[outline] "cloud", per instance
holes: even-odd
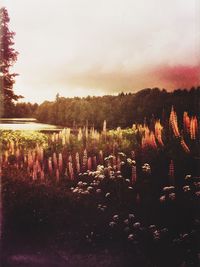
[[[116,69],[113,71],[105,71],[100,67],[95,67],[90,69],[85,72],[73,74],[68,77],[60,77],[58,80],[62,81],[63,85],[66,84],[72,88],[81,87],[89,89],[95,93],[95,89],[99,89],[104,92],[110,93],[114,93],[118,92],[123,91],[133,92],[144,88],[151,87],[151,88],[156,87],[165,88],[169,90],[173,89],[182,88],[188,88],[200,85],[200,65],[191,66],[185,65],[170,66],[168,65],[161,65],[155,67],[147,68],[143,68],[139,70],[128,71],[121,68]]]
[[[185,65],[169,66],[165,65],[167,66],[162,66],[156,69],[155,71],[155,75],[157,75],[161,82],[164,83],[168,84],[169,88],[173,89],[182,88],[190,88],[193,86],[200,86],[200,65],[191,66]]]
[[[150,74],[148,70],[142,70],[141,72],[133,70],[126,70],[122,67],[115,68],[114,70],[104,70],[104,67],[99,66],[95,66],[85,71],[77,73],[72,73],[68,76],[59,77],[58,79],[63,85],[67,85],[72,88],[81,87],[89,90],[95,94],[95,90],[101,91],[105,93],[116,93],[122,91],[131,91],[135,89],[140,89],[149,85],[156,86],[157,82],[152,79]]]
[[[102,65],[97,65],[90,68],[85,71],[75,72],[68,72],[67,67],[55,72],[50,79],[50,83],[46,89],[51,88],[57,88],[57,90],[61,95],[68,96],[78,95],[83,96],[91,95],[114,94],[124,91],[125,92],[135,92],[144,88],[152,88],[157,87],[169,90],[180,88],[189,88],[200,85],[200,65],[173,65],[173,66],[162,64],[162,65],[143,68],[135,70],[134,68],[128,70],[122,66],[115,66],[115,69],[111,70],[106,70]]]

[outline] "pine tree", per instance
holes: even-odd
[[[14,105],[13,101],[15,101],[22,97],[15,94],[13,90],[13,86],[15,82],[16,73],[10,73],[10,69],[17,60],[18,53],[13,47],[14,43],[13,38],[14,40],[15,33],[9,30],[9,29],[8,25],[10,20],[7,9],[3,7],[3,8],[0,9],[0,117],[8,117],[12,116],[12,113]]]

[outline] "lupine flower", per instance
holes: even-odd
[[[175,136],[176,137],[180,137],[180,134],[177,121],[177,117],[176,113],[173,108],[173,105],[171,111],[170,115],[169,122],[172,128],[173,132]]]
[[[68,157],[68,160],[71,164],[73,162],[71,153]]]
[[[89,156],[87,164],[89,172],[90,171],[92,170],[92,158],[90,157]]]
[[[58,167],[56,170],[56,181],[58,182],[60,178],[60,173]]]
[[[103,125],[103,133],[106,133],[107,128],[106,127],[106,120],[104,120]]]
[[[190,149],[189,148],[185,142],[182,136],[181,138],[181,145],[183,149],[186,153],[190,153]]]
[[[121,160],[119,156],[117,158],[117,170],[120,171],[121,169]]]
[[[77,152],[75,156],[76,168],[77,173],[80,173],[80,164],[79,153]]]
[[[60,172],[62,172],[63,166],[63,162],[62,153],[59,153],[58,158],[58,167]]]
[[[53,158],[49,157],[48,162],[48,169],[51,176],[53,171],[52,163],[52,159]]]
[[[17,160],[19,160],[20,155],[20,151],[18,147],[16,150],[15,156],[16,155]]]
[[[83,166],[83,170],[87,170],[88,160],[87,151],[85,148],[83,156],[83,160],[82,164]]]
[[[195,140],[197,136],[198,130],[198,124],[196,116],[194,117],[192,117],[190,121],[190,136],[192,140]]]
[[[33,161],[34,163],[33,157],[31,152],[28,152],[28,166],[30,170],[33,166]]]
[[[55,152],[53,154],[53,160],[54,168],[57,168],[58,166],[57,156]]]
[[[145,149],[147,147],[151,147],[155,149],[157,148],[157,146],[155,136],[153,132],[151,132],[147,126],[144,126],[144,136],[142,138],[142,148]]]
[[[83,137],[82,130],[80,127],[78,131],[78,137],[77,135],[78,141],[81,141]]]
[[[40,175],[41,180],[44,180],[45,176],[44,171],[42,168]]]
[[[74,173],[73,166],[71,162],[68,163],[69,175],[69,177],[72,181],[74,178]]]
[[[160,122],[160,120],[157,120],[155,123],[155,135],[160,145],[164,146],[164,144],[162,138],[162,134],[163,128]]]
[[[184,112],[183,117],[183,121],[184,129],[188,134],[190,131],[190,117],[189,117],[187,112]]]
[[[173,185],[174,183],[174,164],[173,160],[170,161],[169,170],[169,177]]]
[[[102,166],[103,164],[103,151],[101,149],[99,152],[99,162]]]
[[[97,160],[96,156],[93,156],[92,158],[92,162],[94,170],[98,169],[97,168]]]
[[[85,135],[87,141],[88,139],[89,134],[88,131],[88,126],[86,126],[85,129]]]
[[[133,165],[132,168],[131,181],[133,184],[135,183],[137,179],[137,175],[136,166]]]

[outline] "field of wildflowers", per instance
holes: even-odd
[[[76,129],[66,128],[59,132],[46,134],[39,132],[19,132],[1,131],[1,139],[0,172],[2,177],[4,226],[5,240],[10,235],[32,235],[41,238],[44,234],[50,240],[56,237],[57,243],[74,242],[94,249],[100,246],[118,249],[124,248],[129,253],[138,259],[138,266],[198,266],[198,256],[200,245],[200,217],[199,213],[200,203],[200,172],[199,165],[200,157],[199,144],[200,140],[199,121],[196,116],[190,117],[186,111],[179,120],[173,107],[167,121],[156,120],[140,125],[133,124],[132,128],[108,130],[104,120],[102,132],[88,127]],[[129,266],[125,261],[124,266]]]

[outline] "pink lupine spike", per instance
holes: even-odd
[[[74,171],[73,166],[71,162],[68,163],[69,174],[69,178],[72,180],[74,180]]]
[[[75,156],[76,166],[76,172],[79,173],[80,173],[80,159],[78,151]]]
[[[104,160],[103,157],[103,151],[101,149],[99,152],[99,161],[100,165],[103,165]]]
[[[173,160],[170,161],[169,170],[169,174],[170,182],[173,186],[174,185],[174,181],[175,183],[174,178],[174,164]]]
[[[73,161],[71,153],[68,158],[68,161],[72,163]]]
[[[52,163],[52,159],[53,158],[49,157],[48,162],[48,166],[49,174],[52,175],[53,171]]]
[[[117,170],[120,171],[121,171],[121,161],[119,155],[117,158]]]
[[[95,171],[97,168],[97,160],[96,156],[93,156],[92,161],[93,167]]]
[[[45,175],[44,170],[41,170],[40,175],[41,180],[44,180],[45,179]]]
[[[60,173],[61,171],[62,173],[63,165],[63,160],[62,153],[59,153],[58,164]]]
[[[132,170],[131,181],[133,185],[135,183],[137,179],[137,175],[136,166],[132,166]]]
[[[190,131],[190,117],[189,117],[187,112],[184,112],[183,117],[183,123],[184,129],[188,134]]]
[[[83,171],[86,171],[88,167],[87,164],[88,166],[88,160],[87,151],[85,148],[83,155],[82,165]]]
[[[157,139],[160,145],[164,146],[162,139],[162,132],[163,128],[160,122],[160,120],[157,120],[155,123],[155,136]]]
[[[19,148],[17,148],[15,153],[17,161],[18,161],[20,156],[20,152]]]
[[[58,167],[56,170],[56,181],[58,182],[60,178],[60,173]]]
[[[58,165],[57,156],[55,152],[53,154],[53,161],[54,169],[58,167]]]
[[[90,170],[91,172],[92,168],[92,158],[90,157],[89,156],[87,164],[88,166],[88,170]]]
[[[185,142],[182,136],[181,138],[181,142],[180,142],[183,149],[186,153],[190,153],[190,150],[188,146]]]

